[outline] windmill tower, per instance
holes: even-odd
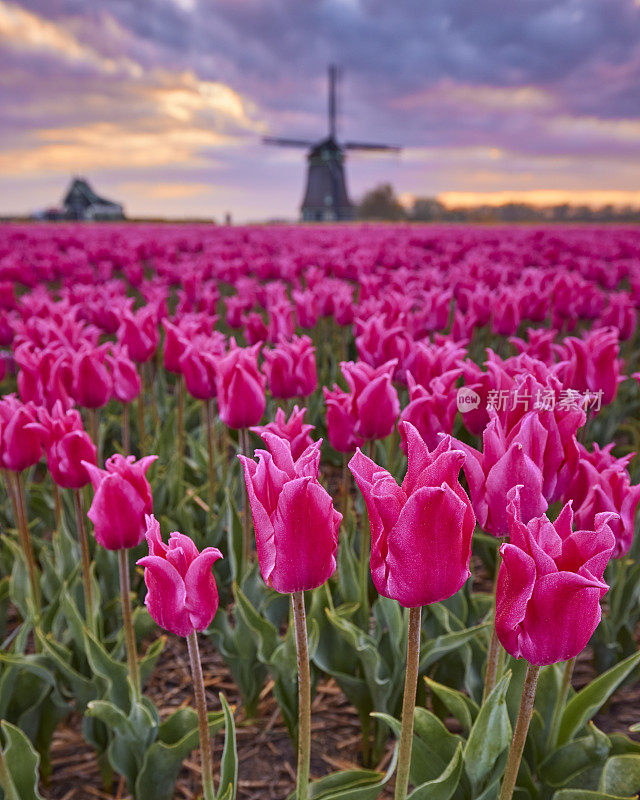
[[[264,137],[264,143],[280,146],[307,148],[307,177],[305,193],[301,208],[302,221],[339,221],[350,220],[355,217],[355,209],[349,198],[346,183],[344,164],[346,151],[374,151],[399,152],[400,148],[395,146],[354,142],[338,143],[336,131],[336,98],[337,68],[332,64],[329,69],[328,120],[328,136],[318,142],[296,139],[273,137]]]

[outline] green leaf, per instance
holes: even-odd
[[[389,782],[395,770],[397,761],[397,746],[387,770],[385,774],[372,770],[350,770],[333,773],[309,784],[308,800],[377,800],[384,788]],[[293,792],[286,800],[295,800],[297,794]]]
[[[437,717],[428,710],[416,707],[414,714],[414,735],[412,745],[410,781],[414,786],[419,786],[429,781],[439,778],[446,769],[461,741],[460,737],[451,734]],[[381,719],[390,727],[397,739],[401,737],[401,725],[400,721],[384,713],[375,712],[371,716]]]
[[[479,712],[478,706],[473,700],[463,693],[439,683],[425,676],[425,681],[427,685],[448,710],[460,723],[464,731],[468,733]]]
[[[127,665],[115,660],[104,647],[89,631],[85,629],[84,635],[87,658],[94,673],[98,674],[106,682],[108,699],[113,702],[121,709],[129,710],[130,705],[128,677],[128,670]]]
[[[566,743],[587,723],[640,661],[640,652],[636,652],[592,681],[568,702],[561,719],[558,740],[559,745]]]
[[[599,790],[613,794],[636,796],[640,788],[640,756],[631,754],[613,756],[607,760],[601,776]]]
[[[473,627],[438,636],[434,639],[429,640],[421,647],[420,654],[420,671],[425,671],[434,663],[445,655],[456,650],[474,639],[481,633],[489,629],[491,623],[482,623]]]
[[[279,643],[279,638],[277,629],[257,611],[236,583],[233,588],[236,603],[240,612],[251,629],[257,634],[259,641],[258,651],[261,662],[268,663]]]
[[[38,775],[39,757],[26,735],[17,727],[3,720],[0,725],[6,743],[3,752],[6,765],[18,797],[22,800],[44,800],[38,790]]]
[[[554,788],[566,786],[595,765],[603,765],[611,750],[611,743],[608,737],[592,723],[589,723],[589,736],[573,740],[555,750],[540,764],[539,773],[545,783]]]
[[[43,652],[50,660],[66,681],[76,703],[80,710],[84,710],[88,703],[97,697],[97,682],[82,675],[71,666],[71,653],[57,643],[50,634],[44,637],[38,632],[37,639]]]
[[[479,790],[490,773],[499,757],[510,744],[512,733],[506,705],[506,694],[512,673],[508,671],[495,687],[481,708],[470,732],[464,752],[464,758],[465,770],[475,791]]]
[[[218,800],[228,799],[235,800],[237,789],[238,765],[235,726],[233,714],[224,695],[220,693],[220,701],[222,705],[225,723],[225,742],[221,761],[220,774],[220,781],[218,793]]]
[[[161,635],[153,641],[144,654],[139,660],[139,666],[141,683],[143,687],[151,677],[160,656],[168,639],[165,635]]]
[[[462,743],[459,743],[455,753],[445,770],[439,778],[429,781],[416,788],[409,796],[408,800],[450,800],[459,784],[464,763],[463,756]]]
[[[159,736],[168,737],[163,740],[157,739],[147,750],[135,784],[135,800],[172,800],[176,781],[184,760],[198,745],[198,729],[197,714],[190,708],[190,714],[184,714],[185,709],[179,709],[159,729]],[[210,736],[215,734],[224,726],[224,713],[217,712],[208,714]],[[191,720],[191,727],[187,724]]]

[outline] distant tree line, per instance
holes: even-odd
[[[432,222],[513,223],[559,222],[604,223],[640,223],[640,208],[628,206],[622,207],[610,205],[594,208],[587,205],[574,205],[566,203],[548,206],[542,206],[511,202],[496,206],[484,205],[480,206],[452,208],[447,207],[436,198],[416,198],[409,209],[400,203],[391,184],[382,184],[369,191],[364,195],[357,208],[359,218],[363,220]]]

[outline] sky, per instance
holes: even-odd
[[[264,146],[263,135],[320,139],[327,131],[327,65],[335,62],[340,68],[338,135],[342,139],[402,145],[399,155],[348,154],[346,179],[353,200],[380,183],[390,182],[406,204],[414,197],[437,196],[449,204],[495,203],[513,199],[533,202],[628,203],[640,206],[640,0],[184,0],[0,0],[0,214],[29,212],[59,204],[72,175],[86,176],[99,194],[122,202],[130,216],[221,217],[228,211],[235,221],[297,218],[304,187],[304,150]]]

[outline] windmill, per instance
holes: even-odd
[[[328,137],[316,142],[306,140],[275,137],[263,137],[263,143],[287,147],[308,148],[307,159],[308,164],[306,188],[301,210],[303,221],[338,221],[354,219],[355,209],[349,198],[346,185],[344,165],[345,151],[390,152],[399,152],[401,148],[388,145],[354,142],[338,143],[336,136],[336,86],[338,74],[336,66],[330,65],[329,71],[328,119],[329,123]]]

